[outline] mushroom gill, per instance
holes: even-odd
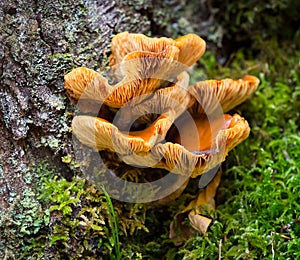
[[[121,62],[128,53],[135,52],[147,51],[156,53],[165,50],[168,46],[172,46],[176,47],[179,51],[179,55],[178,62],[185,64],[186,66],[190,66],[194,64],[203,54],[205,50],[206,45],[205,41],[198,36],[194,34],[189,34],[180,37],[175,40],[168,38],[164,37],[158,38],[151,38],[146,36],[142,34],[133,34],[126,32],[121,33],[113,37],[112,42],[111,48],[112,54],[110,57],[110,66],[113,66]]]
[[[71,100],[76,104],[76,100],[83,99],[93,100],[99,103],[103,103],[114,108],[120,108],[130,100],[136,97],[141,101],[143,96],[152,93],[161,87],[162,83],[170,81],[197,61],[203,55],[205,48],[205,42],[199,36],[192,34],[185,35],[175,40],[168,38],[150,38],[140,34],[132,34],[125,32],[116,35],[112,40],[110,61],[111,71],[111,76],[117,84],[110,84],[107,79],[95,71],[83,67],[74,69],[65,76],[65,88]]]
[[[136,123],[142,124],[144,123],[149,124],[155,120],[152,114],[160,115],[169,111],[173,111],[175,114],[175,119],[180,116],[183,112],[187,110],[193,100],[191,96],[188,92],[189,76],[185,71],[179,74],[174,82],[170,82],[168,87],[161,88],[156,91],[152,95],[148,95],[146,99],[143,96],[143,101],[137,103],[136,100],[130,101],[119,110],[116,116],[118,118],[113,122],[120,127],[125,126],[132,125],[134,119]]]
[[[233,116],[226,115],[209,122],[208,119],[204,119],[196,124],[197,128],[196,137],[194,131],[187,131],[190,129],[194,129],[195,126],[191,125],[185,125],[182,132],[187,136],[184,137],[174,136],[175,138],[165,143],[158,143],[148,153],[136,153],[129,155],[125,155],[121,157],[125,163],[138,166],[146,166],[154,168],[162,168],[174,173],[188,176],[194,178],[215,167],[224,161],[229,151],[241,142],[248,137],[250,129],[246,120],[238,115],[236,114]],[[181,144],[175,141],[180,141],[179,138],[185,141]],[[189,133],[193,136],[190,138]]]
[[[158,142],[162,140],[173,122],[173,120],[169,113],[161,115],[156,121],[147,128],[141,131],[123,132],[111,123],[101,118],[89,116],[75,116],[72,122],[72,127],[74,135],[78,138],[80,142],[97,151],[106,150],[112,151],[121,154],[130,154],[136,152],[147,152]]]
[[[104,118],[88,116],[83,115],[74,117],[72,124],[73,134],[84,144],[98,151],[105,150],[116,152],[120,155],[129,155],[133,153],[143,153],[147,152],[156,144],[164,140],[167,133],[174,121],[181,115],[183,111],[187,109],[191,101],[191,97],[187,91],[189,77],[186,71],[177,76],[177,81],[173,83],[168,87],[158,90],[147,98],[150,100],[146,100],[137,105],[130,102],[125,106],[118,110],[115,117],[112,121],[105,120]],[[146,122],[148,126],[144,129],[139,131],[129,131],[134,122],[142,123]],[[148,113],[155,113],[159,115],[153,122],[152,118],[148,118]],[[105,116],[100,114],[99,116]]]
[[[135,97],[138,97],[140,101],[142,96],[153,92],[159,87],[161,83],[167,80],[171,80],[174,75],[178,73],[178,66],[173,66],[173,61],[178,55],[177,49],[172,46],[160,53],[139,52],[133,53],[129,53],[124,59],[120,65],[118,72],[122,73],[122,80],[114,85],[111,85],[106,78],[99,73],[90,69],[84,67],[80,67],[73,70],[65,76],[65,88],[71,99],[76,100],[91,100],[102,103],[114,108],[120,108],[127,102]],[[179,70],[183,71],[184,67]]]
[[[192,104],[194,112],[199,114],[208,113],[212,114],[220,105],[222,109],[225,113],[245,101],[256,89],[259,83],[259,79],[254,76],[247,75],[242,78],[237,80],[229,79],[229,78],[221,80],[210,80],[200,81],[196,83],[189,88],[189,91],[195,99]]]

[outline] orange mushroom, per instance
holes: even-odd
[[[119,131],[119,129],[111,123],[103,119],[90,116],[77,116],[73,118],[72,125],[73,133],[81,142],[97,151],[103,150],[107,150],[119,153],[120,154],[130,154],[134,152],[148,152],[154,145],[162,140],[163,134],[167,132],[173,122],[169,115],[165,115],[163,114],[151,125],[143,131],[135,131],[128,133]]]
[[[164,51],[168,46],[174,46],[179,52],[178,62],[185,64],[186,66],[190,66],[194,64],[203,54],[205,50],[206,46],[205,41],[198,36],[194,34],[188,34],[184,36],[180,37],[175,40],[168,38],[164,37],[158,38],[151,38],[146,36],[142,34],[133,34],[126,32],[121,33],[113,37],[111,47],[112,54],[110,57],[110,67],[121,62],[127,54],[134,52],[141,52],[146,51],[155,53]]]
[[[117,84],[111,85],[105,77],[94,71],[83,67],[74,69],[65,76],[65,87],[69,96],[72,100],[85,99],[96,100],[111,107],[120,108],[130,100],[135,97],[140,97],[146,94],[152,93],[160,87],[163,82],[171,80],[198,60],[204,52],[205,48],[205,42],[199,37],[193,34],[186,35],[174,40],[166,38],[149,38],[143,35],[139,34],[120,33],[113,38],[111,48],[112,52],[110,65],[114,67],[116,79],[120,79]]]
[[[110,62],[112,69],[113,83],[99,73],[83,67],[74,69],[65,76],[65,87],[72,102],[85,101],[98,104],[101,109],[97,117],[82,115],[74,117],[72,124],[73,133],[81,142],[97,151],[106,150],[117,153],[122,161],[132,166],[158,168],[164,169],[172,173],[177,174],[180,185],[178,191],[174,192],[167,198],[160,200],[162,202],[180,195],[186,185],[189,178],[194,178],[214,168],[224,161],[229,151],[248,137],[250,130],[248,123],[244,118],[237,114],[232,115],[224,114],[247,99],[255,90],[260,82],[255,76],[246,76],[241,79],[235,80],[229,79],[200,81],[188,88],[189,77],[186,70],[202,56],[205,48],[205,42],[199,37],[193,34],[180,37],[175,40],[167,38],[150,38],[140,34],[132,34],[125,32],[117,35],[112,39]],[[187,212],[193,228],[204,234],[211,220],[203,216],[199,206],[205,204],[214,207],[213,198],[220,180],[220,174],[217,174],[195,201],[175,217],[180,218]],[[180,239],[173,231],[171,226],[171,237]],[[143,129],[131,127],[134,125],[143,126]],[[115,119],[107,119],[113,115]],[[194,206],[195,210],[191,211]]]
[[[135,161],[143,164],[152,163],[163,157],[164,159],[153,167],[163,168],[178,174],[186,174],[190,173],[191,177],[195,177],[213,168],[225,159],[227,153],[237,145],[248,137],[250,130],[249,126],[246,120],[237,114],[233,116],[227,115],[213,114],[219,105],[226,111],[233,108],[232,103],[236,106],[248,98],[254,92],[260,82],[256,77],[250,76],[246,76],[242,79],[236,80],[229,79],[221,80],[212,80],[199,82],[189,88],[189,92],[192,93],[193,100],[189,109],[193,120],[187,120],[187,113],[175,122],[177,128],[181,128],[180,135],[176,130],[169,133],[169,142],[162,144],[158,144],[152,149],[151,154],[153,159],[149,161],[149,156],[147,156],[147,162],[143,162],[143,157],[137,154],[130,156],[123,157],[124,161],[131,164]],[[209,117],[210,113],[214,116]]]
[[[256,89],[259,83],[259,79],[253,76],[247,75],[241,79],[235,80],[231,79],[215,80],[211,80],[199,81],[189,88],[189,91],[194,98],[195,98],[193,108],[195,113],[199,114],[206,113],[213,113],[220,105],[222,109],[225,113],[245,101]]]
[[[178,77],[176,82],[169,87],[160,90],[154,93],[150,98],[150,106],[146,100],[137,106],[131,106],[130,103],[119,111],[122,120],[115,120],[115,122],[110,122],[102,118],[83,115],[74,117],[72,124],[72,129],[75,136],[84,144],[98,151],[103,150],[107,150],[119,153],[121,155],[128,155],[134,153],[144,153],[149,151],[156,144],[162,141],[176,118],[180,116],[183,111],[187,109],[191,100],[190,96],[186,90],[189,78],[187,73],[183,71]],[[145,129],[138,131],[129,131],[132,118],[138,117],[138,112],[142,115],[154,112],[161,115]],[[127,131],[121,131],[117,126],[128,125]],[[129,121],[126,120],[126,113]],[[160,107],[157,110],[156,106]],[[132,109],[131,114],[129,109]]]
[[[187,147],[176,142],[176,138],[173,142],[160,143],[156,144],[147,154],[141,154],[137,153],[121,156],[121,159],[126,163],[138,166],[145,166],[155,168],[162,168],[174,173],[188,176],[193,178],[198,176],[220,164],[224,160],[230,150],[248,137],[250,129],[246,120],[235,113],[234,117],[226,116],[226,123],[222,125],[219,124],[225,119],[219,118],[209,123],[206,118],[200,123],[195,125],[199,127],[196,133],[199,137],[188,139],[184,143]],[[196,129],[192,126],[188,125],[183,130]],[[195,144],[201,146],[199,147],[194,147]],[[216,129],[212,133],[210,129]],[[208,136],[208,139],[204,138]]]

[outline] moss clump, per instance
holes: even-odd
[[[145,220],[145,207],[141,205],[122,204],[114,202],[113,204],[105,190],[98,189],[82,178],[74,177],[70,182],[63,178],[58,179],[52,171],[48,169],[46,164],[41,164],[36,170],[41,178],[36,189],[26,194],[22,200],[16,202],[16,208],[21,207],[26,207],[26,215],[6,213],[9,215],[1,227],[6,227],[2,234],[9,236],[8,232],[13,233],[7,238],[15,238],[17,235],[23,241],[19,251],[15,251],[13,255],[14,259],[21,256],[21,259],[41,259],[44,257],[51,257],[61,259],[98,259],[102,258],[117,259],[121,259],[121,248],[119,242],[123,245],[127,234],[132,235],[138,229],[143,229],[148,231],[144,224]],[[7,225],[7,221],[10,221],[11,225]]]
[[[218,14],[217,19],[227,33],[226,37],[229,38],[234,39],[235,42],[244,44],[255,43],[259,36],[263,40],[267,40],[275,37],[279,42],[283,39],[298,42],[300,35],[299,27],[297,25],[299,22],[299,17],[296,13],[300,6],[299,2],[296,2],[292,0],[286,0],[282,1],[278,0],[271,0],[266,2],[252,1],[225,1],[215,0],[212,4]]]
[[[56,178],[48,180],[44,180],[43,185],[43,191],[40,198],[49,204],[48,209],[50,213],[49,230],[47,230],[47,237],[44,245],[57,256],[78,259],[99,254],[111,254],[113,246],[109,238],[109,224],[108,220],[107,203],[104,196],[92,186],[87,186],[84,180],[79,178],[75,178],[70,182],[64,179],[57,180]]]

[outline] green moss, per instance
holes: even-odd
[[[296,11],[300,4],[290,0],[281,1],[277,0],[272,0],[267,2],[242,1],[214,1],[215,8],[219,8],[220,16],[218,17],[222,22],[224,26],[230,33],[241,32],[245,33],[239,37],[248,40],[259,35],[264,39],[266,39],[274,36],[285,39],[296,40],[298,35],[299,37],[299,29],[296,24],[299,19],[296,14]],[[255,7],[253,8],[254,3]]]
[[[94,185],[88,184],[86,180],[76,177],[69,181],[63,178],[58,178],[50,168],[45,164],[41,164],[35,169],[36,173],[33,178],[38,176],[37,187],[31,190],[25,189],[23,198],[16,198],[16,201],[2,218],[0,223],[0,227],[3,235],[13,243],[6,245],[13,258],[28,259],[42,259],[44,256],[58,258],[77,259],[97,259],[101,256],[105,258],[110,257],[109,259],[121,259],[121,250],[119,240],[122,246],[127,234],[133,235],[137,229],[142,229],[147,230],[143,224],[145,213],[145,207],[137,205],[123,204],[112,202],[104,190],[97,190]],[[18,251],[14,251],[13,247],[18,238],[21,238]]]

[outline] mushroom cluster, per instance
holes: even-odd
[[[248,75],[240,79],[208,80],[200,81],[189,87],[189,69],[203,54],[205,50],[205,41],[195,34],[189,34],[178,38],[174,40],[169,38],[150,38],[141,34],[132,34],[124,31],[113,37],[111,45],[110,70],[106,76],[93,70],[83,67],[75,68],[65,76],[65,88],[70,99],[84,113],[74,117],[72,124],[72,132],[80,142],[96,151],[108,151],[116,153],[120,160],[134,167],[146,167],[163,169],[169,172],[190,178],[194,178],[214,168],[224,161],[229,151],[248,137],[250,129],[246,120],[238,114],[231,115],[224,114],[247,99],[257,88],[259,81],[256,77]],[[181,192],[188,181],[181,185]]]

